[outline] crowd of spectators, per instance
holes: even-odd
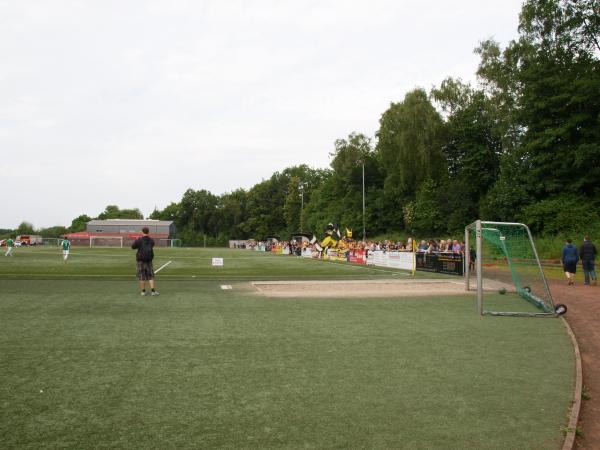
[[[343,247],[352,250],[385,251],[383,252],[396,251],[404,251],[408,252],[412,251],[413,245],[413,239],[409,238],[405,241],[395,241],[391,240],[375,241],[370,241],[350,240],[344,242]],[[414,243],[417,253],[464,253],[465,245],[464,241],[449,238],[447,239],[438,239],[422,240]],[[304,249],[314,250],[315,245],[306,240],[301,241],[294,239],[290,241],[247,241],[243,248],[258,249],[270,251],[272,246],[276,245],[283,248],[285,254],[300,254]]]

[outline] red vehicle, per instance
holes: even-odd
[[[42,236],[34,235],[20,235],[15,238],[15,243],[18,247],[18,244],[26,246],[29,245],[33,245],[42,244],[43,242]]]

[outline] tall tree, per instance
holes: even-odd
[[[480,200],[498,179],[502,150],[501,139],[496,126],[496,110],[483,91],[474,89],[458,80],[449,78],[443,81],[440,87],[432,90],[432,97],[436,100],[447,117],[445,124],[445,139],[442,147],[448,169],[448,183],[441,193],[441,209],[447,220],[449,231],[456,231],[477,218]]]
[[[519,24],[520,37],[501,52],[497,46],[488,42],[481,46],[482,62],[478,73],[494,91],[503,93],[512,92],[514,129],[519,130],[518,145],[511,153],[513,166],[518,163],[527,175],[535,198],[540,199],[566,192],[578,193],[593,196],[600,182],[600,168],[596,163],[600,158],[600,128],[598,122],[600,115],[600,73],[598,40],[598,2],[591,0],[573,2],[565,0],[529,0],[524,3]]]
[[[289,181],[284,204],[283,211],[286,223],[286,230],[289,235],[299,231],[300,229],[301,208],[303,207],[303,201],[301,197],[301,183],[299,177],[292,176]]]
[[[403,219],[402,208],[409,202],[413,200],[422,183],[427,179],[441,180],[445,177],[446,169],[445,159],[442,152],[443,130],[442,118],[432,105],[425,91],[420,88],[408,93],[401,103],[392,103],[389,109],[384,112],[380,120],[380,127],[377,133],[378,141],[376,151],[384,180],[382,191],[383,196],[377,203],[383,214],[378,215],[381,227],[388,230],[403,228]]]
[[[36,232],[32,224],[28,222],[24,221],[19,224],[19,225],[16,230],[17,235],[28,235],[35,234]]]
[[[425,91],[420,88],[407,93],[402,103],[393,103],[387,111],[381,117],[379,130],[377,134],[378,140],[377,150],[386,174],[386,185],[390,180],[394,186],[386,186],[386,189],[413,196],[425,179],[439,179],[444,175],[445,169],[444,158],[442,152],[442,119],[431,103]]]

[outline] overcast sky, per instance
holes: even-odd
[[[217,194],[250,187],[284,168],[304,163],[316,168],[328,168],[335,140],[355,131],[374,136],[381,113],[415,87],[431,88],[450,75],[474,82],[478,58],[472,51],[480,41],[491,37],[504,44],[516,37],[521,0],[399,0],[331,1],[273,0],[171,1],[0,0],[0,228],[16,228],[24,219],[39,227],[69,224],[78,214],[98,215],[109,203],[124,208],[140,208],[145,215],[179,200],[186,189],[205,189]]]

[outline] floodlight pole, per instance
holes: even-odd
[[[299,185],[300,194],[301,198],[301,202],[300,221],[300,232],[302,235],[303,229],[303,208],[304,198],[303,200],[304,192],[304,186],[301,182]]]
[[[362,199],[363,221],[363,235],[362,239],[366,244],[366,229],[365,208],[365,172],[364,159],[361,161],[362,165]]]
[[[470,234],[469,227],[465,227],[465,245],[463,259],[464,263],[465,285],[465,290],[468,291],[470,290],[470,266],[471,262],[470,247]]]

